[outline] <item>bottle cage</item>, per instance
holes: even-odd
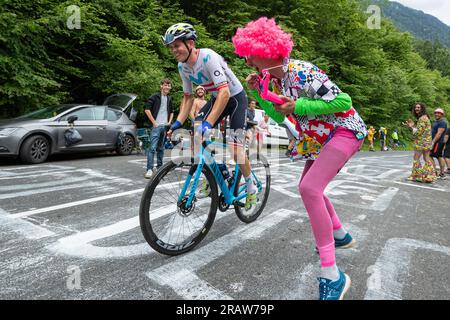
[[[260,87],[260,94],[262,99],[273,102],[274,103],[280,105],[284,104],[284,100],[281,99],[278,95],[273,92],[269,91],[268,89],[270,78],[270,74],[268,70],[263,68],[262,73],[262,79],[261,77],[259,81]]]

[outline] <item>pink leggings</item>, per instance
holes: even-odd
[[[357,140],[354,133],[347,129],[338,127],[330,140],[323,148],[316,160],[308,160],[304,168],[303,173],[298,186],[299,192],[309,216],[313,232],[319,252],[322,267],[332,266],[335,262],[335,252],[333,231],[341,228],[341,223],[329,198],[323,194],[326,187],[344,165],[361,147],[363,140]]]

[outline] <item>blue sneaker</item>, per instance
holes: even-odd
[[[343,300],[344,296],[350,287],[351,281],[349,276],[341,271],[339,271],[340,277],[338,280],[334,281],[324,278],[318,278],[319,282],[319,300]]]
[[[356,242],[348,232],[343,239],[334,239],[335,241],[335,248],[337,248],[344,249],[352,247]]]
[[[343,239],[338,239],[334,238],[335,244],[335,248],[338,249],[345,249],[353,247],[356,242],[348,232]],[[316,254],[317,253],[319,253],[319,251],[317,247],[315,247]]]

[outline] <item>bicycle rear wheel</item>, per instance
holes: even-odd
[[[270,180],[271,182],[270,167],[268,161],[264,156],[260,155],[259,156],[254,154],[249,158],[251,165],[253,178],[257,179],[258,186],[257,203],[248,210],[245,209],[245,198],[240,201],[236,201],[234,204],[236,214],[241,221],[248,223],[255,221],[261,214],[265,207],[270,191]],[[240,170],[237,178],[238,183],[234,192],[236,197],[240,188],[245,185],[245,180]]]
[[[217,209],[218,200],[217,185],[210,169],[205,165],[200,176],[192,204],[187,208],[186,203],[195,177],[192,178],[185,195],[179,202],[178,199],[188,175],[194,175],[198,165],[191,163],[191,158],[175,163],[171,161],[162,166],[149,182],[142,196],[139,213],[141,230],[145,239],[153,249],[163,254],[170,255],[178,255],[193,249],[208,233],[214,221]],[[209,184],[210,191],[209,196],[199,197],[201,187],[205,181]]]

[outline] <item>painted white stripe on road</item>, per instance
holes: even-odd
[[[56,234],[45,228],[36,225],[28,221],[17,219],[12,218],[12,215],[1,209],[0,210],[0,228],[6,228],[10,230],[19,234],[25,238],[35,240],[55,235]]]
[[[140,189],[119,193],[92,198],[73,202],[58,205],[37,209],[27,211],[11,215],[14,218],[21,218],[37,214],[64,209],[77,206],[95,202],[106,200],[114,198],[121,197],[143,192],[145,188],[140,188]],[[158,185],[157,189],[174,185],[179,184],[185,180],[179,181],[162,185]],[[270,166],[270,168],[284,166],[291,166],[296,164],[295,162],[293,163],[291,162],[287,164],[282,164]],[[257,168],[262,170],[265,168]]]
[[[299,199],[300,199],[300,196],[298,192],[296,193],[285,189],[288,187],[294,187],[297,185],[285,184],[283,186],[273,185],[272,184],[271,189],[275,190],[279,192],[284,196],[288,196],[292,198]]]
[[[60,176],[69,175],[73,174],[74,170],[67,170],[59,171],[61,170],[58,170],[54,171],[46,171],[41,173],[35,174],[35,172],[32,173],[34,174],[28,174],[16,176],[14,176],[0,177],[0,180],[12,180],[27,179],[41,177],[50,175],[53,176]]]
[[[390,238],[387,242],[375,264],[369,267],[367,272],[372,274],[367,281],[367,289],[364,300],[402,300],[403,281],[406,281],[409,275],[409,269],[412,256],[415,250],[420,249],[433,251],[450,256],[450,248],[436,244],[413,239],[397,238]],[[417,282],[415,285],[418,286]]]
[[[37,168],[48,168],[67,169],[73,169],[74,167],[65,166],[55,165],[31,165],[33,166],[28,165],[26,166],[14,167],[10,168],[2,169],[1,173],[4,171],[6,171],[23,170],[28,169],[33,170]]]
[[[53,180],[48,182],[38,183],[31,183],[11,185],[4,186],[0,187],[0,192],[10,191],[14,191],[32,189],[37,189],[61,185],[66,185],[80,182],[88,180],[92,179],[91,178],[90,176],[84,176],[82,177],[69,177],[64,179],[58,180]],[[5,195],[11,195],[10,193],[6,193]],[[3,195],[4,194],[0,194],[0,199]]]
[[[101,259],[128,258],[143,255],[152,255],[156,253],[146,242],[134,245],[110,247],[101,247],[93,245],[90,243],[98,240],[114,236],[121,233],[137,228],[140,224],[139,217],[134,217],[126,219],[105,227],[93,229],[88,231],[78,233],[58,240],[57,242],[46,247],[46,249],[61,254],[90,259]],[[151,211],[153,221],[154,220],[167,215],[177,210],[176,204],[171,204]],[[230,211],[226,213],[218,215],[216,221],[228,215]],[[197,207],[209,199],[203,199],[197,202]]]
[[[202,297],[202,299],[214,299],[218,294],[227,298],[226,294],[219,292],[205,281],[195,276],[194,278],[188,277],[195,272],[213,261],[218,259],[237,247],[243,245],[243,242],[252,239],[257,239],[262,236],[264,232],[278,224],[289,217],[297,215],[306,216],[305,212],[294,211],[285,209],[281,209],[272,214],[266,215],[249,225],[245,225],[236,229],[232,232],[206,245],[188,253],[182,256],[173,262],[146,273],[147,277],[155,281],[161,285],[166,285],[170,287],[184,299],[193,299],[193,297]],[[186,290],[190,285],[193,290]]]
[[[60,191],[73,189],[80,188],[97,187],[101,187],[103,184],[99,182],[88,182],[86,183],[79,184],[73,185],[68,185],[57,187],[48,188],[44,188],[39,190],[26,191],[9,194],[0,194],[0,200],[22,197],[30,196],[45,193],[56,192]]]
[[[41,213],[43,213],[67,208],[86,204],[101,201],[119,197],[127,196],[130,195],[143,192],[145,188],[140,188],[140,189],[114,194],[97,197],[78,201],[53,206],[44,208],[27,211],[11,215],[14,218],[21,218]]]
[[[397,181],[393,181],[393,183],[394,183],[407,186],[418,188],[425,189],[434,190],[444,192],[450,192],[450,190],[447,190],[439,188],[425,186],[413,184],[411,183],[406,183]]]

